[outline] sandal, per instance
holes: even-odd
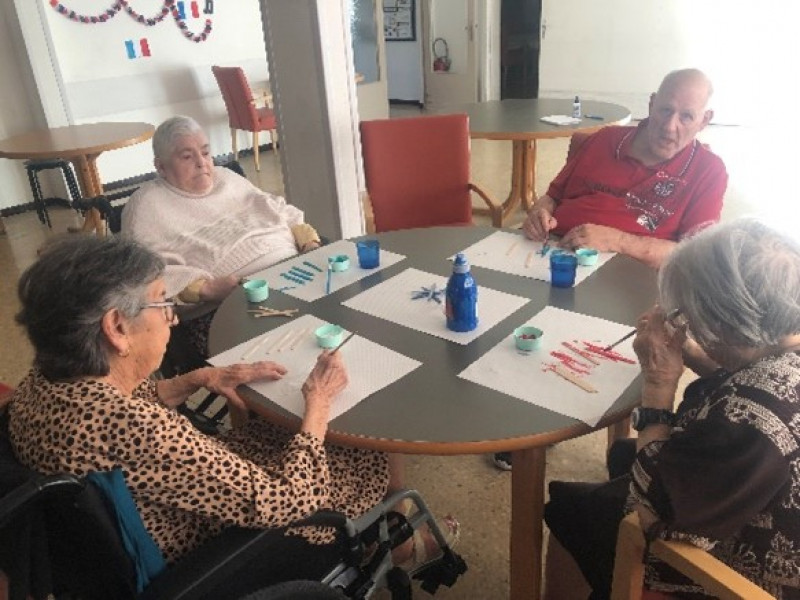
[[[411,556],[397,566],[411,575],[423,569],[443,556],[443,551],[430,529],[426,527],[422,529],[417,529],[411,538],[412,542]],[[449,514],[441,518],[436,518],[436,524],[442,534],[447,546],[451,548],[457,543],[460,537],[460,522]],[[412,513],[415,504],[407,498],[402,501],[404,507],[399,511],[407,517]]]

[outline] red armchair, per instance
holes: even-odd
[[[277,124],[275,114],[269,106],[257,107],[248,82],[242,69],[238,67],[228,67],[212,66],[212,70],[222,94],[228,115],[234,157],[238,162],[237,129],[252,132],[253,136],[253,148],[256,170],[260,172],[259,155],[259,131],[271,131],[273,147],[277,150]]]
[[[400,229],[444,225],[472,225],[472,209],[471,192],[476,192],[488,206],[493,225],[499,227],[503,208],[491,199],[486,192],[470,182],[470,144],[467,114],[448,115],[366,121],[361,123],[361,140],[367,191],[374,216],[375,231],[380,232]]]

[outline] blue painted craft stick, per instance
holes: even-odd
[[[298,278],[308,281],[312,281],[313,279],[313,275],[307,275],[303,272],[297,270],[296,271],[294,267],[289,270],[289,274]]]
[[[323,272],[323,270],[319,267],[313,263],[309,261],[303,261],[303,264],[314,269],[319,272]]]
[[[293,289],[296,289],[296,286],[284,286],[276,289],[278,290],[276,291],[281,291],[281,292]]]
[[[297,283],[301,285],[305,285],[305,281],[296,277],[293,276],[286,273],[281,273],[280,275],[285,278],[295,283]]]
[[[289,271],[293,270],[304,274],[308,276],[313,277],[314,275],[313,273],[299,267],[295,266],[293,266]]]
[[[330,294],[331,281],[332,275],[332,270],[329,265],[328,271],[327,269],[326,288],[326,295]]]

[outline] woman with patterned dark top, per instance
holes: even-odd
[[[358,517],[402,485],[392,459],[386,454],[325,444],[330,408],[338,393],[347,385],[347,373],[339,353],[323,352],[303,385],[305,412],[298,432],[290,432],[258,418],[251,418],[235,387],[257,379],[280,379],[288,372],[282,365],[266,361],[220,368],[206,367],[165,381],[148,378],[160,365],[175,317],[174,302],[166,298],[162,259],[139,243],[122,238],[105,240],[83,237],[54,244],[20,277],[19,292],[22,308],[16,319],[25,327],[35,350],[35,366],[13,394],[9,408],[11,440],[20,462],[41,473],[69,472],[81,476],[93,471],[122,470],[145,527],[170,563],[228,526],[260,528],[283,527],[324,507]],[[173,409],[202,387],[225,396],[232,416],[233,429],[216,437],[204,435]],[[318,545],[333,540],[330,530],[290,529]],[[401,547],[401,560],[436,547],[428,531],[421,548]]]
[[[638,512],[647,536],[688,541],[703,548],[781,600],[800,598],[800,247],[793,239],[747,218],[711,228],[680,244],[659,273],[660,305],[641,317],[634,345],[643,374],[642,406],[632,414],[638,432],[626,508]],[[569,494],[565,483],[551,485],[551,502],[546,512],[551,531],[574,557],[593,589],[592,599],[608,597],[615,540],[601,539],[622,517],[622,509],[610,523],[594,525],[599,519],[563,519],[565,508],[574,516],[582,503],[604,497],[619,510],[624,502],[609,489],[626,490],[615,482]],[[671,597],[703,598],[703,590],[649,556],[646,562],[646,587]],[[701,376],[688,387],[676,414],[671,411],[684,364]],[[577,549],[576,528],[596,528],[583,538],[597,541],[593,548]],[[607,572],[597,573],[601,563]]]

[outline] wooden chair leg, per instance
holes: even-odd
[[[259,154],[259,142],[258,137],[259,139],[258,131],[253,131],[253,149],[255,165],[256,171],[260,171]]]
[[[234,159],[238,162],[238,150],[237,137],[237,133],[235,129],[231,128],[231,137],[232,147],[234,155]]]
[[[273,149],[277,155],[278,153],[278,142],[277,131],[277,129],[270,130],[270,132],[272,144]]]

